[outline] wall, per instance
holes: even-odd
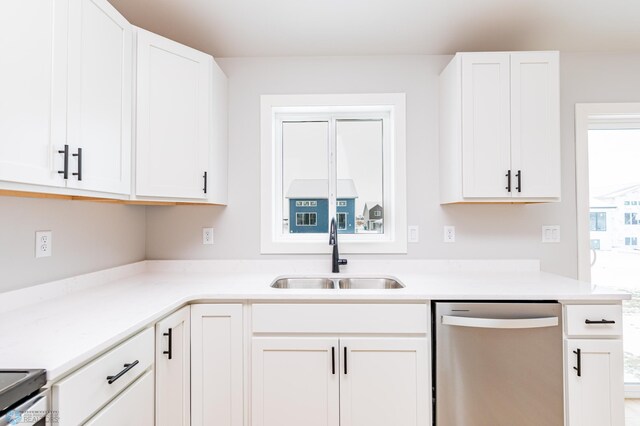
[[[14,289],[142,260],[145,258],[145,207],[63,200],[0,197],[0,292]],[[53,234],[52,257],[35,259],[35,234],[36,230],[51,230]]]
[[[576,277],[577,264],[575,219],[574,106],[575,102],[639,100],[640,92],[636,77],[640,69],[640,55],[621,55],[563,54],[561,63],[562,105],[562,203],[542,205],[464,205],[442,206],[438,204],[437,182],[438,176],[438,107],[437,103],[438,75],[451,56],[338,57],[316,58],[234,58],[218,60],[229,79],[230,116],[229,185],[229,207],[154,207],[147,210],[147,257],[151,259],[259,258],[260,181],[259,176],[260,159],[259,106],[260,94],[394,92],[405,92],[407,96],[407,140],[408,224],[420,226],[420,243],[409,244],[408,255],[383,256],[387,258],[540,258],[543,270]],[[544,223],[561,225],[562,242],[558,244],[541,244],[541,227]],[[202,226],[214,226],[215,245],[202,247],[200,241]],[[444,224],[456,225],[457,241],[453,244],[442,243]],[[351,256],[354,261],[365,256]]]

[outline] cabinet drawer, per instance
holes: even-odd
[[[407,333],[414,333],[425,334],[428,330],[427,305],[423,304],[254,304],[252,308],[252,329],[254,333]]]
[[[60,419],[59,426],[76,425],[84,421],[101,407],[120,393],[153,364],[154,352],[154,328],[149,328],[111,350],[53,386],[53,409],[58,411]],[[134,363],[135,361],[139,362],[116,380],[109,384],[106,376],[114,376],[124,370],[124,365]]]
[[[591,336],[595,337],[610,336],[617,336],[622,335],[622,307],[619,305],[567,305],[565,308],[566,318],[565,322],[566,326],[566,332],[568,336]]]
[[[85,426],[153,426],[154,422],[154,388],[153,371],[148,371],[139,379],[85,424]]]

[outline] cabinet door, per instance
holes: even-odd
[[[205,199],[204,176],[208,171],[209,157],[212,85],[211,81],[213,57],[144,30],[137,28],[137,123],[136,194],[140,196]]]
[[[472,198],[487,197],[510,197],[507,187],[507,174],[510,169],[510,74],[508,53],[478,53],[462,55],[462,142],[463,196]]]
[[[362,339],[340,339],[341,351],[340,390],[341,426],[425,426],[430,425],[429,409],[431,402],[428,372],[427,339],[378,338]]]
[[[243,345],[242,304],[203,304],[191,306],[191,338],[192,360],[191,365],[192,425],[243,426]]]
[[[190,307],[186,306],[168,317],[157,323],[155,328],[156,338],[156,426],[190,426],[190,311]]]
[[[624,424],[624,389],[623,366],[623,349],[621,340],[594,340],[566,339],[567,398],[568,426],[615,426]],[[578,359],[580,359],[580,376],[574,368],[578,368]]]
[[[338,340],[334,338],[254,338],[252,342],[252,426],[336,426],[340,425],[339,412],[340,397],[339,392],[339,379]]]
[[[62,150],[66,142],[65,124],[66,98],[66,77],[67,7],[66,1],[21,0],[17,1],[3,1],[0,6],[0,68],[2,75],[0,82],[0,181],[6,181],[53,186],[66,186],[63,177],[56,172],[63,167],[62,156],[56,152]]]
[[[69,0],[68,95],[68,142],[74,155],[70,160],[70,171],[75,174],[69,176],[68,187],[123,194],[130,194],[132,86],[132,26],[105,0]],[[83,150],[79,156],[78,149]]]
[[[154,385],[153,372],[149,371],[141,377],[112,401],[85,424],[88,426],[154,426]]]
[[[514,175],[514,197],[560,197],[560,146],[559,101],[559,59],[558,52],[522,52],[511,54],[511,153],[512,173],[516,174],[520,173],[519,177]]]

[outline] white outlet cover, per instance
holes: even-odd
[[[214,235],[213,228],[202,228],[202,240],[203,238],[202,244],[205,245],[213,245],[214,243]]]
[[[409,226],[408,229],[408,242],[411,243],[418,243],[419,241],[419,226]]]
[[[52,254],[52,231],[36,231],[35,238],[35,258],[50,257]]]
[[[561,241],[560,236],[560,225],[554,225],[552,226],[542,226],[542,243],[558,243]]]
[[[455,226],[444,226],[444,242],[447,243],[454,243],[455,241]]]

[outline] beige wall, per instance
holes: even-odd
[[[145,259],[145,207],[62,200],[0,197],[0,292],[138,261]],[[36,230],[51,230],[53,234],[52,257],[35,259],[35,234]]]
[[[437,93],[438,74],[451,57],[444,56],[345,57],[339,58],[234,58],[218,60],[229,78],[230,102],[229,207],[154,207],[147,210],[147,257],[151,259],[250,258],[261,257],[259,248],[260,182],[259,98],[261,94],[392,92],[405,92],[407,96],[407,142],[408,224],[420,226],[420,243],[409,245],[408,254],[393,258],[539,258],[544,270],[573,277],[577,275],[574,136],[574,106],[576,102],[606,102],[640,101],[640,55],[619,54],[561,54],[562,174],[562,203],[546,205],[467,205],[439,206],[437,190],[438,168],[438,116]],[[561,225],[562,242],[558,244],[541,244],[541,225]],[[446,224],[456,225],[457,243],[447,245],[442,242],[442,226]],[[201,246],[201,228],[212,225],[215,229],[215,246]],[[356,261],[359,256],[348,256]]]

